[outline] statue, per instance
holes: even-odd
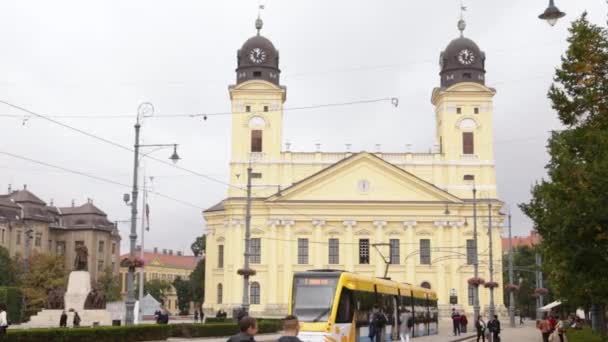
[[[85,301],[84,308],[86,310],[105,309],[106,305],[106,297],[103,291],[98,290],[97,288],[93,288],[91,292],[87,295],[87,297]]]
[[[64,309],[64,297],[65,291],[62,289],[52,289],[47,292],[47,299],[46,308],[48,309],[52,309],[56,310],[60,309]]]
[[[80,245],[76,247],[76,254],[74,264],[74,270],[77,271],[87,271],[88,269],[88,250],[86,246],[84,245]]]

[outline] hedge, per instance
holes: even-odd
[[[608,338],[602,338],[602,336],[593,333],[590,327],[586,326],[580,330],[570,328],[566,330],[566,335],[569,342],[603,342],[608,341]]]
[[[221,337],[236,334],[239,330],[235,323],[218,323],[214,324],[180,324],[158,325],[120,326],[85,328],[62,328],[40,329],[9,329],[5,342],[47,342],[51,341],[64,342],[127,342],[146,341],[165,340],[170,337]],[[270,322],[261,320],[258,324],[258,333],[271,333],[279,331],[281,326],[279,321]]]
[[[0,287],[0,303],[5,303],[7,306],[7,317],[10,323],[14,324],[22,322],[23,316],[23,294],[20,288],[14,287]]]

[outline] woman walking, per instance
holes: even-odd
[[[8,327],[7,310],[6,306],[4,303],[0,303],[0,340],[3,340],[6,334],[6,331]]]

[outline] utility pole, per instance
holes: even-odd
[[[130,259],[135,261],[136,251],[136,242],[137,236],[136,232],[137,220],[138,181],[139,157],[139,150],[140,146],[139,142],[141,125],[140,122],[140,116],[138,113],[135,127],[134,161],[133,178],[133,184],[131,202],[131,226],[129,238],[130,238]],[[127,295],[126,304],[125,325],[132,325],[134,321],[135,291],[134,288],[135,266],[134,262],[131,262],[128,267],[127,280]]]
[[[148,195],[146,178],[145,173],[145,169],[144,167],[143,184],[142,205],[141,230],[141,234],[140,257],[143,262],[145,255],[144,248],[144,241],[145,223],[146,217],[147,195]],[[139,300],[140,302],[138,315],[140,323],[143,319],[143,309],[141,305],[141,301],[144,295],[144,268],[142,267],[139,273]]]
[[[245,226],[245,242],[244,261],[244,265],[242,269],[238,270],[238,274],[243,276],[243,289],[242,310],[248,314],[250,305],[249,300],[249,277],[255,275],[255,270],[250,269],[249,263],[250,249],[250,234],[251,212],[251,179],[260,177],[259,173],[253,174],[251,164],[247,169],[247,192],[246,203]]]
[[[508,263],[509,271],[509,284],[514,284],[513,273],[513,254],[512,241],[511,218],[511,214],[509,211],[508,218],[508,223],[509,245],[509,265]],[[509,305],[510,325],[513,329],[515,326],[515,312],[514,295],[514,291],[512,288],[509,292]]]
[[[493,273],[494,269],[493,264],[493,252],[492,229],[492,204],[488,202],[488,222],[489,228],[488,226],[489,248],[489,262],[490,282],[492,283],[494,282]],[[490,287],[490,302],[489,307],[490,315],[490,319],[493,319],[495,314],[494,295],[494,287]]]

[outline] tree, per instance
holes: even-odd
[[[10,286],[17,285],[18,280],[16,276],[17,272],[17,268],[15,262],[10,257],[9,252],[5,247],[0,247],[0,286]]]
[[[179,315],[189,315],[190,302],[192,302],[192,290],[190,282],[187,280],[182,280],[181,277],[176,277],[173,283],[173,286],[175,289],[177,297],[177,304],[179,311]]]
[[[166,297],[167,292],[171,290],[171,284],[164,280],[157,279],[153,279],[145,282],[144,287],[144,293],[149,294],[164,305]]]
[[[191,300],[196,303],[200,306],[204,301],[205,272],[205,260],[203,257],[198,263],[196,267],[190,275],[189,279],[191,290]]]
[[[552,133],[548,143],[550,160],[546,167],[549,177],[533,186],[531,202],[519,206],[533,220],[542,239],[540,250],[543,256],[543,265],[557,295],[574,305],[587,306],[591,305],[595,311],[593,329],[605,333],[605,306],[608,300],[608,212],[606,204],[608,200],[608,33],[606,29],[590,23],[584,13],[570,28],[569,45],[560,67],[556,71],[553,84],[548,95],[565,129]]]
[[[63,257],[49,254],[42,254],[34,253],[29,259],[28,264],[29,270],[21,275],[21,284],[26,300],[26,317],[38,312],[45,306],[48,291],[55,289],[65,289],[67,281],[67,273],[65,267],[65,262]]]
[[[109,302],[113,301],[117,301],[121,299],[119,284],[120,283],[118,275],[114,275],[111,267],[106,267],[104,271],[98,279],[97,283],[97,287],[104,292],[106,296],[106,300]]]
[[[191,245],[191,249],[195,257],[198,257],[203,255],[206,247],[206,235],[202,235],[204,236],[197,237],[195,241]]]

